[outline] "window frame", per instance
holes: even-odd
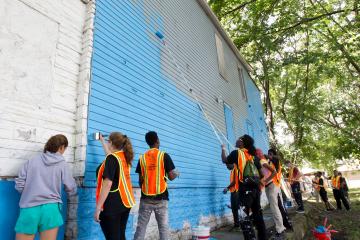
[[[246,89],[246,85],[244,75],[243,69],[239,64],[237,67],[238,76],[240,85],[241,95],[243,100],[245,100],[245,102],[248,102],[248,98]]]
[[[223,79],[227,81],[226,66],[225,55],[224,50],[223,41],[220,34],[217,32],[215,32],[215,43],[217,55],[218,69],[220,75]]]

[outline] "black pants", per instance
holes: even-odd
[[[284,227],[289,230],[292,230],[293,228],[292,223],[291,223],[286,209],[283,203],[283,201],[281,201],[281,197],[279,194],[278,199],[278,206],[282,216],[283,222]]]
[[[299,182],[295,182],[291,184],[291,186],[292,192],[296,202],[299,207],[298,206],[298,210],[304,210],[303,200],[302,199],[302,195],[301,191],[300,184]]]
[[[258,232],[258,240],[265,240],[267,239],[266,232],[266,228],[264,220],[260,203],[261,192],[258,188],[252,189],[245,189],[244,202],[245,210],[248,216],[251,208],[252,214],[253,222]]]
[[[342,209],[341,200],[343,204],[346,209],[349,210],[350,208],[348,201],[346,198],[344,193],[343,190],[333,189],[334,198],[335,198],[337,205],[337,209]]]
[[[130,210],[130,209],[126,210],[126,211],[119,214],[109,215],[100,214],[100,225],[106,239],[107,240],[126,240],[125,234],[127,221],[129,216]]]
[[[238,213],[239,207],[239,192],[231,192],[231,207],[233,215],[234,221],[234,226],[239,226],[239,211]]]
[[[327,203],[328,201],[327,191],[325,189],[321,188],[319,192],[319,194],[321,198],[324,203]]]

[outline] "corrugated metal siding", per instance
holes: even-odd
[[[224,43],[228,81],[223,80],[218,72],[215,42],[215,28],[195,0],[172,1],[133,1],[97,0],[96,11],[91,90],[89,102],[88,130],[89,136],[86,165],[85,184],[88,188],[84,188],[80,196],[79,213],[79,229],[88,229],[88,231],[79,231],[79,239],[102,239],[101,231],[92,220],[94,201],[95,170],[105,156],[99,143],[91,140],[90,134],[97,131],[105,132],[118,131],[126,133],[132,140],[136,154],[132,174],[133,184],[137,187],[137,177],[134,172],[138,156],[147,149],[143,135],[149,130],[157,130],[161,143],[161,148],[170,154],[181,173],[180,178],[169,184],[170,192],[169,212],[171,229],[175,230],[204,221],[211,221],[210,216],[222,216],[230,211],[224,207],[230,197],[222,194],[222,190],[228,183],[229,172],[220,160],[220,145],[196,103],[191,97],[168,53],[156,37],[155,32],[159,30],[164,33],[167,42],[176,59],[208,113],[226,135],[226,129],[223,104],[215,102],[215,98],[222,98],[233,110],[235,133],[236,137],[244,132],[242,119],[247,116],[247,104],[241,100],[239,79],[237,73],[238,62],[228,46]],[[136,212],[132,210],[126,236],[132,238],[136,222]]]

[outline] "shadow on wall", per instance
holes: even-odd
[[[2,213],[0,219],[0,235],[2,240],[11,240],[15,239],[15,233],[14,229],[19,213],[19,206],[20,194],[16,191],[14,186],[15,182],[14,181],[0,180],[0,210]],[[64,203],[62,210],[62,214],[65,223],[66,217],[66,197],[67,196],[63,195],[62,199]],[[57,240],[64,240],[64,225],[60,228]],[[39,239],[38,235],[35,239]]]

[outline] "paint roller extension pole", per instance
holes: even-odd
[[[188,81],[185,77],[183,73],[178,65],[174,56],[168,47],[164,40],[164,35],[159,31],[158,30],[155,34],[163,43],[166,49],[170,55],[173,61],[173,62],[177,69],[181,74],[184,81],[189,89],[190,93],[193,94],[195,99],[198,103],[199,107],[206,119],[210,125],[218,140],[222,145],[223,143],[215,128],[213,123],[210,120],[201,104],[198,99],[196,95],[195,96],[193,91],[191,91],[191,87]]]

